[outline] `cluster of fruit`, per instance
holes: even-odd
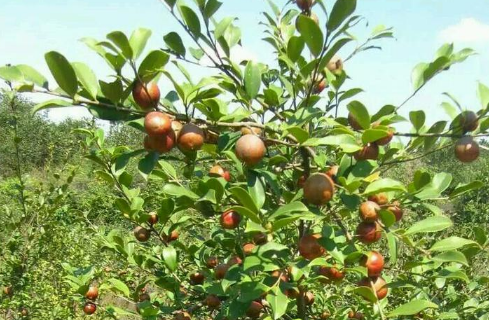
[[[94,286],[90,286],[86,292],[84,297],[88,300],[85,304],[83,310],[86,315],[91,315],[95,313],[97,309],[97,304],[96,306],[95,301],[98,297],[99,292],[98,291],[98,287]]]

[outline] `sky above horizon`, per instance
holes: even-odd
[[[381,41],[382,51],[374,50],[363,53],[345,65],[348,75],[352,78],[351,87],[360,86],[366,91],[357,97],[373,112],[386,104],[399,104],[412,93],[411,72],[417,63],[431,61],[436,51],[443,43],[454,42],[456,51],[469,46],[479,53],[438,76],[401,110],[401,114],[407,116],[410,110],[424,109],[430,123],[440,118],[449,119],[439,105],[444,101],[443,92],[449,92],[459,100],[464,108],[475,110],[481,108],[475,92],[479,81],[489,86],[489,1],[471,0],[403,0],[358,0],[357,13],[365,17],[365,22],[354,29],[354,33],[363,36],[378,24],[394,28],[395,39]],[[46,1],[24,0],[0,0],[0,66],[7,63],[31,65],[46,75],[50,75],[44,60],[44,53],[53,50],[61,52],[71,61],[83,61],[96,71],[98,78],[104,79],[110,71],[101,59],[78,40],[84,37],[91,37],[102,40],[110,31],[120,30],[129,35],[137,27],[149,28],[154,32],[147,47],[152,49],[164,47],[162,36],[172,31],[182,32],[181,28],[173,19],[159,0],[140,0],[137,5],[128,0],[52,0]],[[271,55],[271,47],[262,41],[264,28],[258,23],[263,19],[261,12],[270,10],[265,0],[223,0],[223,5],[217,17],[240,16],[236,24],[242,28],[244,49],[239,53],[262,59]],[[83,116],[88,114],[83,109],[57,110],[50,111],[49,117],[56,121],[71,116]],[[344,57],[354,49],[350,46],[341,52]],[[205,69],[191,74],[205,77]],[[173,88],[161,88],[164,94]],[[282,6],[286,0],[274,1]],[[263,61],[270,64],[275,61]],[[327,5],[331,0],[324,0]]]

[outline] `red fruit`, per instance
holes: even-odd
[[[271,276],[277,281],[280,276],[281,283],[282,282],[288,282],[289,280],[288,276],[287,275],[284,271],[278,270],[276,270],[272,272]]]
[[[304,196],[307,201],[312,204],[317,205],[323,205],[329,202],[332,198],[335,192],[334,183],[331,178],[327,175],[323,173],[317,173],[310,176],[306,181],[304,187]]]
[[[217,165],[215,165],[210,169],[209,174],[209,175],[214,176],[220,176],[224,178],[225,180],[229,182],[231,179],[229,171],[224,170],[221,166]]]
[[[230,210],[223,213],[220,218],[220,222],[221,226],[225,229],[234,229],[238,227],[240,223],[241,219],[241,217],[237,212]]]
[[[311,292],[306,292],[304,296],[304,300],[306,305],[312,305],[314,303],[315,299],[314,294]]]
[[[301,238],[299,242],[299,251],[301,256],[308,260],[312,260],[321,256],[325,253],[325,249],[321,246],[317,240],[321,238],[321,235],[317,234],[313,234],[315,235],[306,235]]]
[[[230,172],[226,170],[223,175],[223,177],[226,181],[230,182],[231,180],[231,176]]]
[[[316,94],[320,94],[327,86],[327,81],[324,79],[315,84],[314,89],[314,93]]]
[[[206,259],[206,263],[207,267],[211,269],[215,268],[218,264],[218,258],[213,256],[211,257],[210,257]]]
[[[338,267],[331,267],[321,266],[318,270],[318,274],[327,278],[329,281],[321,280],[321,282],[326,283],[330,281],[333,281],[337,282],[343,280],[345,276],[345,273],[337,268]]]
[[[261,161],[265,154],[266,150],[265,144],[263,142],[258,136],[252,134],[248,134],[242,136],[237,142],[235,146],[235,150],[236,156],[248,166],[252,166],[257,164]]]
[[[299,188],[303,188],[307,179],[308,178],[304,175],[301,175],[298,180],[297,183],[297,187]]]
[[[156,224],[158,222],[158,218],[159,219],[157,214],[155,213],[151,213],[148,219],[148,223],[152,225]]]
[[[358,161],[371,160],[377,160],[377,159],[379,155],[379,147],[375,144],[373,144],[369,143],[360,150],[358,151],[354,154],[354,158]]]
[[[160,99],[160,92],[159,88],[156,83],[153,82],[149,84],[144,84],[141,82],[137,81],[134,85],[132,92],[133,97],[135,101],[142,109],[146,110],[154,108],[157,106]]]
[[[150,236],[150,231],[140,226],[139,226],[135,228],[133,232],[136,239],[141,242],[145,242],[149,240]]]
[[[378,204],[379,205],[386,205],[388,202],[388,198],[386,194],[384,193],[380,193],[378,194],[369,196],[368,199],[370,201],[372,201]]]
[[[200,285],[204,283],[205,275],[199,272],[196,272],[190,275],[190,283],[193,285]]]
[[[155,151],[161,153],[166,153],[168,152],[174,147],[175,143],[175,134],[173,130],[172,130],[167,134],[159,136],[151,136],[153,137],[147,136],[145,137],[144,146],[146,150],[151,151]]]
[[[180,312],[176,314],[175,314],[173,319],[176,320],[190,320],[192,319],[189,313],[187,312],[182,312],[184,311]]]
[[[167,134],[172,130],[172,122],[170,118],[164,113],[155,111],[148,113],[145,117],[144,122],[144,126],[146,133],[150,136],[159,136]]]
[[[313,5],[315,1],[316,0],[296,0],[296,3],[299,8],[304,11],[309,11],[310,9]]]
[[[85,295],[86,298],[90,300],[96,300],[98,296],[98,288],[94,286],[90,286]]]
[[[473,140],[473,138],[469,136],[465,136],[458,140],[455,146],[455,155],[458,159],[460,161],[465,163],[469,163],[475,161],[479,157],[480,151],[479,146],[477,142]]]
[[[479,125],[478,116],[472,111],[464,111],[460,119],[460,125],[463,131],[466,132],[470,132],[476,130]]]
[[[372,278],[363,278],[358,284],[358,286],[368,287],[372,289],[376,294],[378,299],[381,300],[386,297],[388,291],[385,280],[381,277],[374,277]]]
[[[97,308],[95,304],[91,302],[86,302],[86,304],[84,306],[83,310],[86,315],[91,315],[95,313]]]
[[[351,113],[349,113],[348,117],[348,121],[350,125],[354,130],[359,131],[359,130],[363,130],[363,128],[356,119],[354,115]]]
[[[375,141],[375,145],[376,144],[380,146],[383,146],[389,144],[392,140],[394,135],[394,131],[392,128],[388,128],[387,132],[388,134],[388,135]]]
[[[167,242],[171,242],[177,240],[179,236],[179,232],[177,230],[173,230],[167,238]]]
[[[338,174],[339,166],[337,165],[333,165],[325,172],[330,178],[334,180],[337,176]]]
[[[382,231],[380,225],[376,222],[365,222],[360,223],[358,226],[356,230],[356,234],[360,241],[366,244],[370,244],[376,242],[380,239],[382,234],[381,231]]]
[[[227,263],[229,266],[230,267],[237,264],[237,265],[241,265],[242,264],[242,260],[241,258],[237,256],[234,256],[230,258]]]
[[[251,243],[248,243],[243,246],[243,252],[245,256],[251,255],[254,249],[255,249],[255,245]]]
[[[215,278],[218,280],[220,280],[224,278],[229,268],[229,265],[227,264],[220,264],[215,267]]]
[[[180,150],[184,151],[189,152],[200,150],[204,143],[204,133],[202,129],[196,125],[191,123],[189,123],[184,125],[178,135],[177,144]]]
[[[211,294],[205,298],[205,305],[206,305],[211,309],[215,309],[219,307],[221,303],[220,299],[215,295]]]
[[[246,311],[246,315],[249,317],[254,319],[259,318],[260,315],[263,308],[263,305],[260,303],[256,301],[252,301],[250,305]]]
[[[268,242],[268,237],[266,233],[262,232],[257,232],[259,233],[254,234],[253,239],[254,243],[258,245],[262,245]]]
[[[384,258],[379,252],[375,251],[371,251],[365,256],[361,259],[361,265],[367,268],[368,274],[369,277],[373,277],[380,276],[381,273],[384,267]]]
[[[389,211],[393,213],[396,218],[397,223],[398,222],[402,219],[403,215],[403,211],[398,202],[393,203],[395,204],[390,205],[387,209]]]
[[[378,213],[381,209],[379,205],[376,203],[372,201],[365,201],[367,202],[363,202],[360,206],[359,213],[360,211],[360,218],[364,221],[370,222],[374,222],[377,221],[378,217]]]

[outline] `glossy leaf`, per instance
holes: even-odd
[[[78,88],[78,84],[76,74],[72,66],[64,56],[57,52],[52,51],[45,54],[45,59],[52,74],[55,80],[61,89],[66,92],[69,96],[74,97],[77,92]]]

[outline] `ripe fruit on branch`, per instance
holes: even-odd
[[[158,218],[159,219],[157,214],[153,212],[154,213],[150,213],[148,220],[148,223],[152,225],[154,225],[158,222]]]
[[[147,114],[144,119],[144,126],[146,133],[150,136],[159,136],[167,134],[172,130],[172,122],[170,118],[165,113],[154,111]]]
[[[145,292],[141,294],[140,293],[138,300],[139,298],[139,302],[150,301],[151,301],[151,298],[149,294]]]
[[[297,187],[299,188],[303,188],[307,179],[308,178],[304,175],[301,175],[297,181]]]
[[[91,315],[95,313],[97,308],[95,304],[91,302],[86,302],[84,306],[83,310],[86,315]]]
[[[362,266],[367,268],[368,274],[369,277],[373,277],[380,276],[381,273],[384,267],[384,258],[379,252],[375,251],[372,251],[362,258],[360,262]]]
[[[190,275],[190,283],[193,285],[200,285],[204,283],[205,275],[200,272],[196,272]]]
[[[339,168],[339,166],[337,165],[333,165],[325,172],[331,179],[335,180],[338,174]]]
[[[326,88],[328,84],[326,79],[322,79],[322,80],[315,82],[313,89],[313,93],[316,94],[320,94]]]
[[[323,205],[327,203],[331,200],[333,196],[335,191],[334,184],[333,180],[327,175],[323,173],[317,173],[310,176],[306,181],[303,188],[304,190],[304,196],[307,201],[308,202],[315,205]]]
[[[329,71],[336,75],[338,75],[342,73],[343,69],[343,62],[340,56],[334,55],[328,63],[326,67]]]
[[[146,136],[144,142],[144,148],[149,151],[155,151],[161,153],[166,153],[168,152],[174,147],[176,138],[173,130],[169,130],[171,131],[167,134],[159,136]]]
[[[386,209],[395,215],[394,216],[396,217],[396,222],[398,222],[402,219],[403,215],[403,211],[398,202],[395,202]]]
[[[262,232],[259,232],[253,235],[253,242],[258,245],[262,245],[268,242],[268,237],[266,233]]]
[[[134,101],[144,110],[148,110],[154,108],[158,105],[160,98],[160,91],[158,85],[154,82],[148,84],[144,84],[140,81],[136,81],[133,87],[132,93]]]
[[[323,311],[325,312],[321,312],[323,313],[321,314],[319,319],[322,320],[326,320],[330,318],[331,314],[329,311]]]
[[[366,201],[361,204],[359,210],[360,214],[360,218],[364,221],[370,222],[374,222],[378,220],[379,216],[378,217],[378,213],[381,209],[380,206],[376,203],[372,201]]]
[[[354,154],[354,158],[358,161],[371,160],[377,160],[377,159],[379,155],[379,148],[376,144],[370,143],[368,143],[368,144]]]
[[[175,314],[173,319],[176,320],[190,320],[192,319],[189,313],[187,312],[181,311],[183,312],[180,312],[176,314]]]
[[[306,235],[302,237],[299,241],[299,252],[301,256],[308,260],[312,260],[321,256],[325,253],[325,249],[320,245],[318,241],[321,237],[318,233],[313,235]]]
[[[251,129],[247,127],[242,127],[240,130],[243,136],[244,135],[252,134],[257,135],[261,135],[262,131],[262,129],[257,127],[251,127]]]
[[[372,201],[378,204],[379,205],[385,205],[388,203],[388,199],[387,194],[383,193],[379,193],[379,194],[369,196],[368,199],[370,201]]]
[[[214,256],[213,256],[206,258],[206,266],[211,269],[215,268],[218,264],[218,258]]]
[[[479,125],[479,123],[477,115],[472,111],[464,111],[461,116],[460,119],[460,125],[461,127],[464,132],[470,132],[476,130]]]
[[[211,294],[206,297],[204,302],[206,306],[210,308],[211,309],[215,309],[219,307],[221,303],[220,299],[215,295]]]
[[[348,122],[353,129],[357,131],[362,130],[363,130],[363,128],[359,123],[355,117],[352,113],[349,113],[348,116]]]
[[[243,261],[242,260],[241,258],[237,256],[234,256],[230,258],[227,263],[229,267],[236,265],[241,265]]]
[[[255,245],[251,243],[248,243],[243,246],[243,252],[245,256],[251,255],[254,249],[255,249]]]
[[[218,280],[220,280],[224,278],[229,268],[229,265],[227,264],[220,264],[215,267],[215,278]]]
[[[94,286],[90,286],[85,295],[86,298],[93,301],[94,300],[96,300],[98,296],[98,288]]]
[[[21,316],[23,317],[27,317],[29,314],[29,312],[27,308],[26,307],[22,307],[20,310]]]
[[[177,240],[179,236],[179,233],[176,229],[171,231],[169,236],[164,233],[162,233],[162,238],[167,242],[171,242]]]
[[[13,290],[12,286],[7,286],[3,288],[3,293],[8,296],[14,295],[13,294]]]
[[[265,154],[266,150],[265,144],[263,142],[258,136],[252,134],[248,134],[241,137],[236,143],[235,149],[236,155],[239,159],[249,166],[255,165],[261,161]]]
[[[363,278],[358,284],[358,286],[364,287],[368,287],[372,289],[375,292],[378,299],[381,300],[386,297],[388,291],[385,280],[381,277],[375,277],[371,278]]]
[[[225,170],[220,166],[219,165],[215,165],[210,169],[209,174],[209,175],[214,176],[220,176],[224,178],[225,180],[229,182],[231,179],[230,172]]]
[[[392,140],[394,135],[394,129],[392,128],[387,128],[387,133],[388,135],[375,141],[375,144],[382,146],[389,144]],[[379,127],[381,125],[377,122],[373,124],[372,127],[375,128]]]
[[[190,152],[200,150],[204,143],[204,133],[202,129],[196,125],[191,123],[189,123],[184,125],[178,135],[177,144],[180,150]]]
[[[382,234],[382,230],[380,226],[377,222],[366,222],[364,221],[359,224],[356,230],[356,234],[359,239],[362,243],[368,244],[376,242],[380,239]]]
[[[263,308],[263,306],[260,302],[254,301],[252,301],[250,305],[246,311],[246,315],[251,318],[254,319],[259,318],[260,316],[260,314]]]
[[[311,292],[306,292],[304,296],[304,300],[306,305],[308,305],[308,306],[313,304],[315,300],[315,297],[313,293]]]
[[[478,143],[469,136],[464,136],[458,140],[455,146],[455,155],[459,161],[466,163],[473,162],[479,157],[480,151]]]
[[[338,282],[339,281],[343,280],[345,276],[345,273],[336,267],[331,267],[321,266],[318,270],[317,274],[325,277],[329,280],[323,280],[322,278],[321,282],[326,283],[330,281]]]
[[[145,242],[149,240],[150,236],[150,231],[140,226],[137,226],[134,230],[134,235],[137,240],[141,242]]]
[[[237,212],[230,210],[223,213],[222,214],[220,218],[220,222],[221,226],[225,229],[234,229],[238,227],[240,223],[241,219],[241,217]]]
[[[309,11],[314,4],[315,0],[296,0],[296,3],[299,8],[303,11]]]

